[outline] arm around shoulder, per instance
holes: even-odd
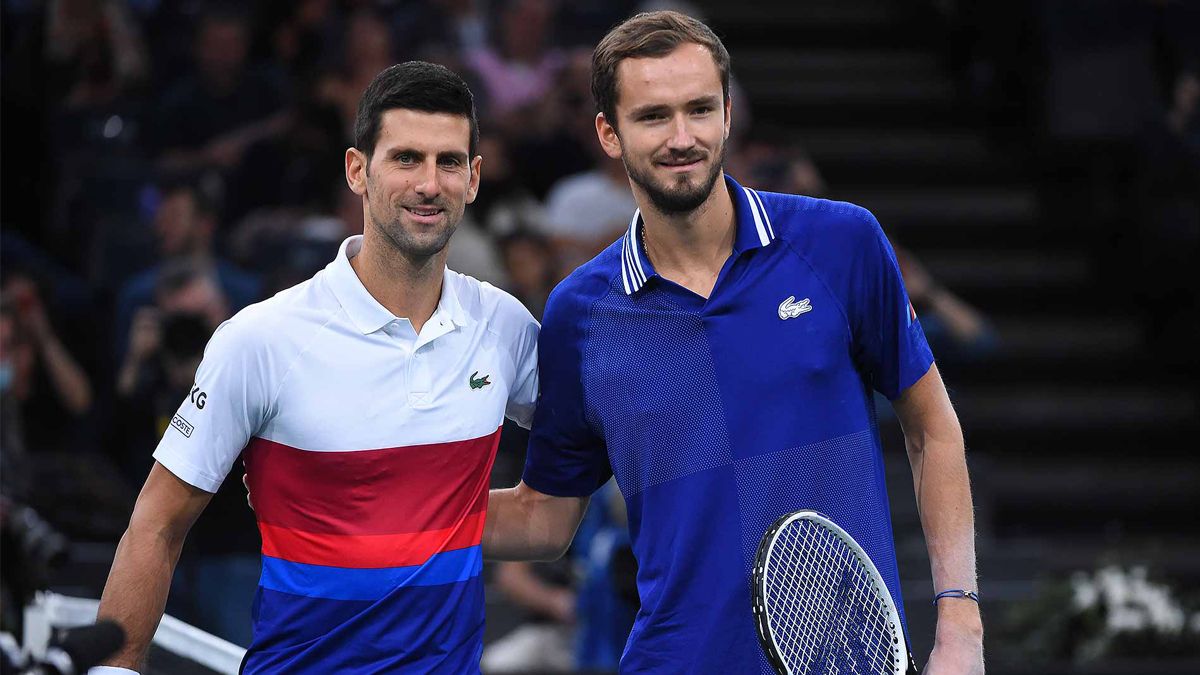
[[[483,553],[486,558],[496,560],[556,560],[566,552],[587,508],[589,497],[558,497],[539,492],[522,481],[514,488],[491,490],[483,539]]]

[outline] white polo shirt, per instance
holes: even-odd
[[[349,262],[361,249],[361,236],[344,241],[335,260],[310,280],[245,309],[219,327],[208,344],[192,390],[179,409],[153,456],[169,471],[193,486],[215,493],[240,454],[245,461],[263,545],[263,570],[256,604],[255,636],[246,660],[246,672],[338,671],[353,662],[384,670],[403,667],[423,672],[477,668],[483,621],[481,543],[490,473],[504,416],[529,426],[538,393],[537,322],[515,298],[488,284],[446,269],[438,307],[417,335],[408,319],[395,317],[367,292]]]
[[[154,453],[154,458],[185,482],[215,493],[239,454],[255,436],[309,451],[363,450],[471,439],[495,432],[506,415],[528,429],[538,390],[536,343],[539,324],[517,299],[491,285],[446,269],[439,305],[418,336],[408,319],[395,317],[368,293],[349,263],[361,248],[361,235],[342,243],[337,258],[311,279],[239,312],[219,327],[206,348],[194,386]],[[489,384],[471,388],[471,375]]]

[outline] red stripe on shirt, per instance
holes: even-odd
[[[244,454],[252,501],[260,523],[301,532],[346,535],[371,535],[426,532],[454,527],[468,515],[486,511],[489,475],[501,432],[478,438],[463,441],[359,451],[307,451],[259,438],[252,439]]]
[[[481,543],[486,512],[481,511],[467,516],[455,527],[424,532],[374,535],[346,535],[306,532],[260,523],[263,555],[298,563],[347,568],[385,568],[423,565],[433,554],[471,547]]]

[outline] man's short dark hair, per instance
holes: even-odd
[[[470,124],[469,155],[476,156],[479,134],[474,98],[463,79],[444,66],[420,61],[410,61],[391,66],[380,72],[368,86],[359,103],[354,130],[356,148],[370,159],[378,139],[382,115],[390,109],[405,109],[431,113],[446,113],[466,117]]]

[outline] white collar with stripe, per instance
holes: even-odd
[[[735,206],[735,237],[733,249],[734,255],[751,248],[765,247],[776,239],[770,217],[758,192],[740,185],[731,176],[724,176]],[[621,241],[621,278],[625,294],[631,295],[640,290],[656,273],[646,254],[643,244],[641,230],[644,226],[639,208],[634,213],[629,226]]]

